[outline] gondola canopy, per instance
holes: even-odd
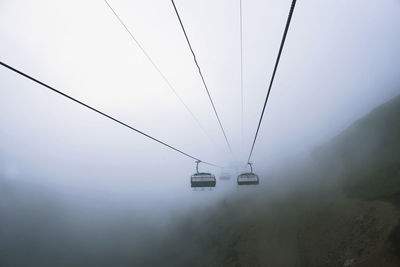
[[[248,185],[259,184],[259,179],[258,175],[255,174],[250,172],[251,173],[243,173],[238,176],[237,181],[238,185]]]
[[[243,173],[238,176],[237,181],[238,185],[255,185],[259,184],[259,176],[254,173],[253,172],[252,163],[249,162],[248,165],[250,166],[251,170],[251,172],[249,172]]]
[[[211,174],[212,173],[199,172],[198,169],[198,164],[202,161],[196,161],[196,173],[191,176],[191,186],[192,188],[205,187],[215,187],[216,185],[216,180],[215,175]]]

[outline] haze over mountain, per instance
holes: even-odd
[[[400,95],[357,121],[332,140],[316,149],[309,157],[300,158],[282,167],[264,175],[259,187],[238,188],[229,195],[211,205],[199,206],[190,212],[172,213],[167,222],[151,220],[126,208],[116,209],[112,200],[104,200],[91,196],[85,199],[74,200],[65,195],[54,194],[43,186],[0,177],[0,266],[7,266],[331,266],[398,266],[400,251],[400,140]],[[235,182],[234,177],[229,181],[219,181],[219,186]]]
[[[400,93],[400,2],[396,0],[337,0],[333,1],[257,0],[253,1],[211,0],[194,1],[128,0],[53,1],[49,0],[0,0],[0,267],[29,266],[327,266],[397,266],[398,228],[398,97],[379,107]],[[191,190],[190,176],[195,172],[195,158],[224,167],[200,164],[199,171],[215,174],[218,183],[212,190]],[[29,75],[149,135],[142,135],[52,91],[21,73]],[[248,157],[261,180],[260,186],[238,187],[235,180],[238,174],[248,170]],[[283,35],[286,39],[277,69],[275,63]],[[267,94],[269,98],[261,125],[259,121]],[[275,77],[271,94],[267,93],[271,75]],[[288,18],[292,18],[287,34],[283,34]],[[168,146],[155,142],[149,136],[165,142]],[[253,143],[257,128],[258,140]]]

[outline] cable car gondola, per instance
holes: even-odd
[[[243,173],[238,176],[237,181],[238,185],[254,185],[259,184],[259,176],[254,173],[253,172],[252,163],[249,162],[248,165],[250,166],[251,170],[251,172]]]
[[[219,179],[222,180],[230,180],[231,176],[230,173],[226,172],[224,172],[220,174]]]
[[[199,160],[197,161],[196,162],[196,173],[191,176],[191,186],[192,188],[203,187],[215,187],[216,185],[216,179],[214,175],[210,173],[199,172],[198,170],[198,166],[201,161]]]

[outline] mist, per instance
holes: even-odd
[[[262,207],[269,207],[282,226],[297,216],[296,210],[288,209],[283,216],[274,205],[281,202],[293,204],[299,194],[298,213],[311,202],[326,203],[339,196],[349,167],[360,166],[371,159],[353,159],[345,164],[341,155],[318,152],[355,122],[400,93],[400,3],[394,0],[352,1],[298,1],[251,162],[260,178],[260,187],[242,188],[236,185],[236,176],[247,169],[246,164],[280,43],[291,1],[243,1],[243,82],[244,120],[242,137],[241,113],[239,1],[175,1],[232,148],[232,155],[227,147],[170,1],[139,1],[113,0],[109,2],[141,45],[147,52],[203,127],[203,131],[103,1],[15,1],[1,0],[0,5],[0,60],[136,128],[200,159],[223,167],[200,164],[200,170],[216,174],[218,184],[211,190],[192,190],[189,177],[196,171],[194,160],[127,129],[3,67],[0,73],[0,266],[177,266],[189,264],[204,251],[205,239],[190,239],[191,234],[207,224],[212,231],[226,224],[237,230]],[[271,250],[287,255],[290,245],[283,244]],[[230,181],[218,180],[219,175],[230,173]],[[281,266],[288,266],[301,260],[294,258]],[[246,200],[255,205],[246,213]],[[214,223],[213,218],[222,218],[223,223]],[[231,213],[236,204],[241,212]],[[187,245],[184,256],[178,251]],[[156,249],[159,257],[151,256]],[[287,243],[295,236],[289,234]],[[218,266],[212,261],[205,264]]]

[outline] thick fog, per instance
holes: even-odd
[[[230,154],[225,142],[170,1],[142,1],[108,0],[111,5],[206,130],[205,134],[122,26],[104,1],[21,1],[1,0],[0,5],[0,60],[132,126],[196,157],[222,166],[245,165],[257,125],[285,25],[291,1],[243,1],[244,136],[242,144],[241,119],[239,1],[175,1],[234,153]],[[132,218],[151,222],[155,225],[168,223],[177,214],[206,205],[238,190],[234,182],[227,183],[217,180],[217,187],[211,191],[191,191],[190,175],[196,171],[194,161],[58,95],[2,67],[0,71],[0,179],[7,184],[23,184],[28,188],[38,187],[51,197],[62,199],[69,210],[86,215],[109,212],[110,217],[131,214]],[[260,174],[261,182],[269,180],[268,172],[290,160],[306,154],[339,133],[354,121],[400,92],[400,2],[395,0],[349,1],[345,0],[325,1],[311,0],[297,3],[273,88],[252,158],[255,171]],[[224,170],[201,164],[200,170],[219,174]]]

